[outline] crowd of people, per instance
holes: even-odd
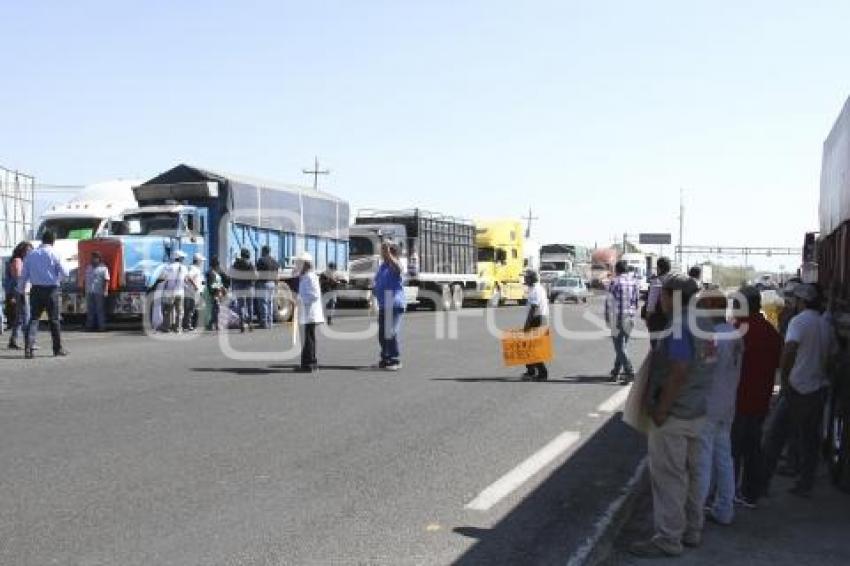
[[[731,299],[721,292],[701,290],[697,274],[683,275],[669,273],[669,261],[659,261],[659,274],[652,280],[644,314],[652,336],[650,353],[647,359],[641,402],[650,419],[648,430],[648,458],[652,490],[654,536],[631,545],[631,553],[643,557],[679,556],[685,547],[700,546],[704,520],[728,526],[734,522],[736,507],[755,508],[761,498],[771,495],[771,480],[777,472],[797,479],[789,493],[799,497],[809,497],[814,486],[821,437],[821,425],[829,384],[829,367],[840,340],[830,323],[819,287],[792,280],[784,290],[786,304],[778,330],[762,314],[761,291],[752,285],[741,288]],[[617,340],[618,326],[611,326],[619,363],[623,365]],[[773,398],[778,373],[780,394]]]

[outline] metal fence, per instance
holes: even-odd
[[[16,171],[10,170],[0,166],[0,255],[8,255],[16,243],[28,237],[32,233],[35,201],[35,180],[33,176]]]

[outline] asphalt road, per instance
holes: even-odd
[[[443,315],[424,312],[407,314],[403,332],[404,370],[394,373],[370,370],[377,357],[375,335],[350,339],[366,330],[371,319],[348,312],[331,328],[344,337],[320,337],[319,356],[323,369],[316,375],[293,374],[286,330],[204,334],[192,339],[157,340],[125,328],[102,334],[65,333],[69,358],[51,358],[45,332],[37,360],[25,361],[15,352],[0,351],[0,565],[339,564],[565,564],[584,543],[631,475],[644,450],[641,441],[618,421],[615,411],[624,389],[606,381],[613,357],[609,338],[557,337],[549,383],[518,382],[519,369],[502,367],[498,341],[487,332],[482,310],[467,310],[458,319],[456,340]],[[601,311],[598,301],[590,306],[558,306],[554,316],[572,331],[593,329],[592,315]],[[503,308],[494,317],[504,329],[522,324],[521,308]],[[648,341],[636,338],[630,348],[635,360],[645,355]]]

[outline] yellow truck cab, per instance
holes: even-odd
[[[524,240],[523,225],[520,220],[499,220],[475,221],[478,283],[476,291],[467,293],[467,300],[482,302],[486,302],[492,305],[498,305],[508,301],[524,302],[526,290],[523,283],[524,257]]]

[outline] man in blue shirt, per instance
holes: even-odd
[[[382,242],[381,249],[382,263],[377,271],[374,282],[373,293],[377,301],[379,310],[378,317],[378,335],[381,351],[381,358],[377,368],[393,371],[401,369],[399,342],[399,335],[401,326],[402,316],[406,309],[406,303],[402,280],[402,267],[398,257],[399,251],[397,246],[388,242]]]
[[[25,293],[27,283],[31,283],[30,296],[30,324],[25,330],[25,358],[30,359],[34,357],[33,351],[40,317],[43,312],[47,312],[52,341],[54,356],[65,356],[69,354],[62,348],[61,341],[59,309],[59,287],[63,278],[68,276],[68,272],[52,248],[56,238],[52,231],[46,230],[42,236],[42,245],[37,249],[29,253],[25,258],[18,286],[19,293]]]

